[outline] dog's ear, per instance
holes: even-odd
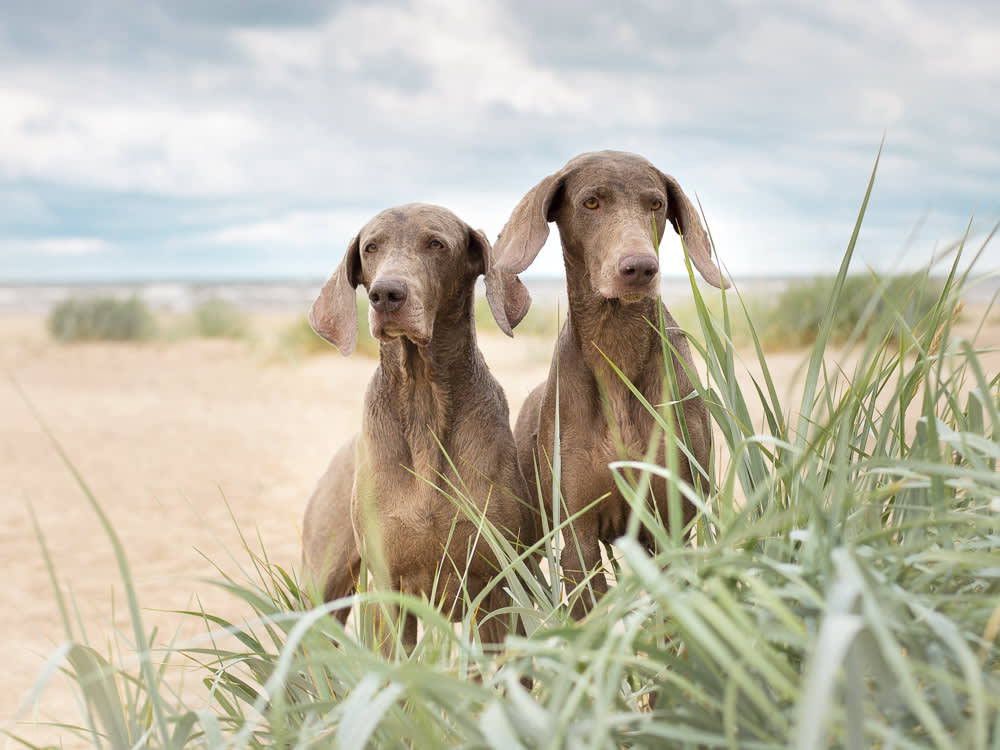
[[[712,257],[712,248],[694,205],[687,197],[673,177],[660,171],[668,197],[667,217],[678,234],[682,237],[683,243],[691,260],[702,276],[707,282],[718,288],[727,288],[731,285],[722,276]]]
[[[513,330],[524,317],[529,309],[531,301],[530,294],[516,274],[505,271],[499,267],[487,237],[483,231],[469,229],[470,241],[469,250],[472,257],[481,256],[487,299],[492,313],[500,329],[509,336],[513,336]]]
[[[494,247],[495,265],[510,273],[516,274],[525,270],[535,258],[545,243],[549,233],[548,223],[554,220],[565,181],[566,169],[545,178],[528,192],[516,206],[500,234]]]
[[[344,258],[324,286],[309,312],[309,322],[317,334],[337,347],[345,357],[353,352],[357,343],[358,329],[356,298],[356,288],[361,279],[361,267],[359,241],[359,236],[355,236],[348,245]]]

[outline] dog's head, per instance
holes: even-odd
[[[559,229],[568,273],[586,273],[594,292],[606,298],[628,301],[658,296],[660,285],[658,247],[668,224],[681,236],[691,261],[707,281],[716,286],[728,286],[711,257],[711,247],[695,209],[674,178],[662,172],[641,156],[622,152],[604,151],[578,155],[556,173],[545,178],[522,198],[501,233],[493,249],[498,267],[507,272],[520,273],[534,260],[548,236],[548,223],[555,221]]]
[[[382,211],[368,222],[350,242],[343,259],[321,291],[309,314],[310,323],[317,333],[347,355],[356,347],[357,335],[356,288],[360,285],[366,289],[369,302],[369,325],[372,336],[381,341],[402,337],[419,346],[428,346],[440,314],[453,308],[472,287],[480,274],[486,274],[487,290],[497,322],[508,334],[527,312],[530,301],[527,291],[515,275],[492,270],[491,248],[484,234],[471,228],[446,208],[424,204],[407,204]]]

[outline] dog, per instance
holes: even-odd
[[[711,453],[711,424],[706,406],[693,392],[694,363],[687,340],[659,298],[660,284],[658,248],[666,226],[672,226],[683,238],[690,259],[704,278],[716,287],[727,285],[712,259],[710,244],[694,207],[675,180],[638,155],[607,151],[579,155],[530,190],[515,208],[493,247],[496,267],[512,275],[526,270],[546,241],[549,221],[557,223],[567,276],[568,314],[560,333],[548,378],[530,394],[522,407],[514,430],[520,464],[532,494],[532,502],[552,518],[552,471],[558,385],[562,494],[568,516],[580,514],[565,532],[560,561],[568,593],[588,581],[597,596],[608,589],[601,565],[600,542],[611,542],[626,532],[630,508],[613,480],[608,462],[645,457],[656,431],[654,418],[609,363],[613,363],[650,404],[658,405],[675,397],[664,393],[666,366],[663,341],[656,327],[662,312],[678,394],[677,424],[683,416],[684,438],[697,467],[680,460],[681,480],[706,486]],[[666,481],[654,478],[651,488],[654,504],[662,519],[668,518]],[[593,607],[593,598],[581,594],[574,604],[573,615],[581,618]],[[683,503],[683,523],[693,518],[694,506]],[[639,537],[650,549],[653,541],[645,529]],[[657,458],[666,460],[662,445]]]
[[[366,390],[361,431],[336,453],[308,502],[303,523],[303,568],[328,602],[354,592],[365,549],[376,580],[396,591],[432,598],[457,620],[465,603],[489,588],[478,610],[482,641],[500,643],[508,632],[507,618],[489,614],[510,605],[509,595],[491,582],[499,570],[497,560],[475,521],[481,514],[513,543],[533,543],[534,518],[521,501],[530,496],[519,466],[505,394],[488,369],[476,341],[473,312],[475,279],[483,274],[496,323],[509,335],[528,310],[531,297],[516,276],[493,269],[490,243],[448,209],[425,204],[410,204],[384,210],[369,221],[349,243],[344,257],[309,311],[313,330],[348,356],[357,342],[356,287],[367,290],[370,332],[379,343],[379,364]],[[411,613],[402,622],[401,642],[408,652],[416,644],[417,622]],[[448,495],[462,495],[472,503],[471,516],[464,513]],[[343,608],[335,613],[343,624],[349,612]]]

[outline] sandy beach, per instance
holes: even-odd
[[[208,582],[221,577],[214,565],[237,577],[250,558],[242,548],[237,526],[258,550],[258,535],[271,560],[287,568],[297,567],[300,551],[300,520],[308,496],[334,450],[358,428],[364,388],[376,361],[330,354],[293,361],[278,359],[266,342],[269,332],[292,319],[290,315],[255,315],[256,342],[190,339],[172,342],[56,344],[49,339],[40,315],[0,315],[0,412],[3,416],[0,431],[0,553],[9,584],[3,588],[2,642],[11,676],[0,690],[0,714],[5,729],[24,702],[50,654],[66,639],[50,577],[32,520],[34,514],[63,592],[74,601],[74,638],[82,639],[77,614],[90,644],[106,654],[113,629],[131,630],[114,550],[86,496],[52,442],[56,440],[113,523],[124,547],[147,627],[160,626],[162,639],[204,633],[203,626],[170,610],[201,608],[237,619],[246,614],[237,601]],[[481,346],[515,406],[546,373],[550,342],[539,339],[508,340],[499,333],[481,336]],[[65,677],[57,675],[44,691],[37,718],[77,721],[80,716]],[[16,731],[29,738],[54,736],[21,726]]]
[[[114,550],[85,494],[55,446],[56,441],[115,526],[127,556],[147,627],[159,626],[161,641],[203,632],[203,625],[170,611],[200,607],[236,620],[249,613],[234,599],[210,583],[220,576],[214,565],[237,577],[248,556],[241,546],[237,525],[257,549],[258,536],[272,561],[290,569],[298,566],[301,514],[313,486],[336,447],[358,428],[364,387],[375,360],[331,354],[292,361],[276,358],[266,341],[291,315],[271,313],[253,316],[257,341],[189,339],[139,344],[96,343],[61,345],[48,338],[41,314],[0,315],[0,554],[9,583],[2,588],[3,627],[0,636],[10,675],[0,690],[0,726],[31,739],[54,736],[53,731],[11,724],[11,718],[24,703],[49,656],[66,638],[41,544],[32,524],[35,517],[63,593],[72,598],[74,636],[107,653],[114,629],[131,630]],[[520,336],[513,341],[494,333],[480,335],[480,344],[515,413],[526,395],[547,373],[552,339]],[[30,706],[19,720],[81,720],[66,677],[56,674],[44,692],[36,714]],[[786,351],[768,358],[780,393],[789,393],[803,353]],[[980,334],[979,344],[1000,343],[1000,324]],[[986,364],[995,373],[1000,366],[995,353]],[[975,321],[960,333],[973,334]]]

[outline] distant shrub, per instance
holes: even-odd
[[[64,342],[84,340],[145,340],[154,336],[157,328],[155,319],[144,302],[136,296],[123,300],[108,297],[92,298],[69,298],[54,307],[48,319],[48,328],[53,338]]]
[[[515,335],[529,335],[554,337],[559,330],[565,317],[565,310],[562,311],[561,317],[557,316],[557,311],[554,305],[542,304],[534,301],[524,318],[515,329]],[[485,296],[478,296],[474,308],[474,313],[477,330],[494,333],[501,332],[493,316]]]
[[[337,351],[335,347],[315,333],[306,315],[301,315],[281,331],[278,342],[279,354],[287,358],[298,358],[312,355],[333,353]],[[367,301],[360,296],[357,301],[358,321],[358,340],[355,352],[363,356],[374,358],[378,357],[378,342],[370,335],[367,319]]]
[[[930,312],[942,292],[942,284],[920,273],[881,279],[870,274],[847,275],[835,312],[831,333],[832,341],[843,342],[854,333],[880,337],[887,335],[902,319],[907,327],[913,327]],[[834,277],[820,277],[810,282],[792,285],[780,294],[773,306],[763,314],[762,337],[765,344],[772,347],[797,347],[810,345],[815,341],[819,327],[830,305],[835,283]]]
[[[247,315],[233,303],[220,299],[210,299],[198,305],[194,311],[195,329],[198,336],[213,338],[244,338],[249,336],[251,327]]]
[[[291,323],[281,330],[279,334],[278,343],[280,353],[291,358],[336,352],[334,347],[317,335],[313,330],[306,316],[302,315],[298,317]]]

